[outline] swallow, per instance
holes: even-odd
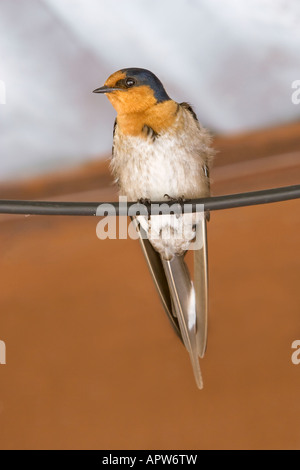
[[[181,201],[210,196],[210,183],[209,172],[214,152],[211,146],[211,135],[199,122],[193,108],[186,102],[178,103],[170,98],[160,80],[151,71],[141,68],[125,68],[114,73],[108,78],[103,86],[93,92],[105,94],[117,112],[113,133],[113,147],[111,163],[112,173],[119,187],[120,194],[126,196],[131,201],[162,201],[166,197],[173,201]],[[207,339],[208,293],[207,236],[206,226],[208,215],[203,213],[181,214],[138,216],[133,219],[140,236],[140,242],[151,274],[168,317],[174,329],[189,353],[196,383],[199,389],[204,388],[199,361],[205,354]],[[202,239],[198,249],[194,250],[194,281],[185,262],[185,256],[196,236]]]

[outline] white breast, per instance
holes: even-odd
[[[114,138],[114,153],[111,164],[113,173],[119,185],[121,194],[127,196],[130,201],[146,198],[152,201],[162,201],[167,193],[170,197],[177,198],[183,196],[187,199],[198,197],[204,197],[209,195],[209,181],[204,171],[204,166],[209,164],[209,160],[213,152],[210,147],[210,139],[207,131],[199,126],[188,111],[181,108],[174,126],[153,139],[149,137],[124,136],[116,126]],[[185,251],[194,236],[193,225],[197,220],[183,216],[179,219],[174,216],[152,216],[149,222],[146,217],[140,219],[153,246],[166,258],[170,258],[175,254],[179,254]]]
[[[206,196],[209,192],[209,182],[204,173],[203,169],[208,163],[212,151],[209,146],[210,140],[206,130],[199,127],[189,112],[181,108],[174,126],[161,134],[154,139],[136,136],[125,136],[116,128],[114,139],[114,153],[111,166],[120,187],[120,192],[132,200],[143,198],[154,200],[163,200],[165,193],[172,197],[184,197],[188,198]]]

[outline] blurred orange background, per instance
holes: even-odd
[[[188,355],[167,321],[137,240],[99,240],[96,235],[97,217],[28,216],[0,215],[0,340],[6,344],[6,364],[0,364],[0,449],[300,449],[300,366],[292,363],[292,343],[300,338],[300,300],[299,199],[287,202],[212,212],[208,228],[210,299],[208,350],[201,364],[205,390],[196,389]],[[172,2],[153,0],[151,9],[145,0],[118,2],[70,0],[0,0],[0,94],[0,143],[0,199],[67,201],[113,201],[118,196],[108,168],[114,113],[108,101],[91,93],[115,70],[131,66],[147,67],[160,77],[173,99],[192,102],[202,123],[213,131],[217,154],[212,172],[212,195],[219,195],[300,184],[300,105],[292,101],[293,85],[299,78],[299,2],[210,0]]]
[[[96,236],[97,219],[87,217],[1,216],[1,247],[0,338],[6,342],[8,364],[0,366],[0,437],[2,449],[84,448],[111,449],[254,449],[271,448],[298,449],[300,441],[299,429],[300,407],[299,399],[300,367],[291,363],[292,342],[300,337],[299,314],[300,299],[299,280],[300,265],[299,246],[299,200],[274,204],[212,212],[208,230],[210,290],[210,315],[208,351],[201,363],[204,379],[204,391],[197,390],[187,354],[168,322],[151,279],[138,242],[130,240],[98,240]],[[253,144],[255,136],[216,140],[216,144],[229,164],[217,163],[212,174],[214,194],[296,183],[300,172],[299,157],[284,168],[280,164],[276,167],[277,155],[249,159],[242,162],[229,162],[238,157],[241,145]],[[13,188],[17,197],[59,193],[64,177],[73,190],[77,184],[81,191],[55,197],[60,200],[113,200],[116,196],[105,165],[98,164],[75,173],[45,178],[39,183],[29,183]],[[299,126],[258,134],[256,140],[267,149],[279,137],[283,146],[291,141],[291,130],[299,144]],[[95,175],[103,182],[103,189],[96,189]]]

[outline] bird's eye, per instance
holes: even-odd
[[[129,87],[133,87],[135,84],[136,83],[134,79],[132,78],[127,78],[125,81],[126,86]]]

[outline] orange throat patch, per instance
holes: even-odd
[[[143,111],[123,112],[118,112],[117,119],[119,130],[125,135],[138,136],[145,137],[144,127],[146,126],[151,128],[157,134],[159,134],[173,125],[176,119],[178,110],[178,104],[172,100],[168,100],[161,103],[153,104]]]

